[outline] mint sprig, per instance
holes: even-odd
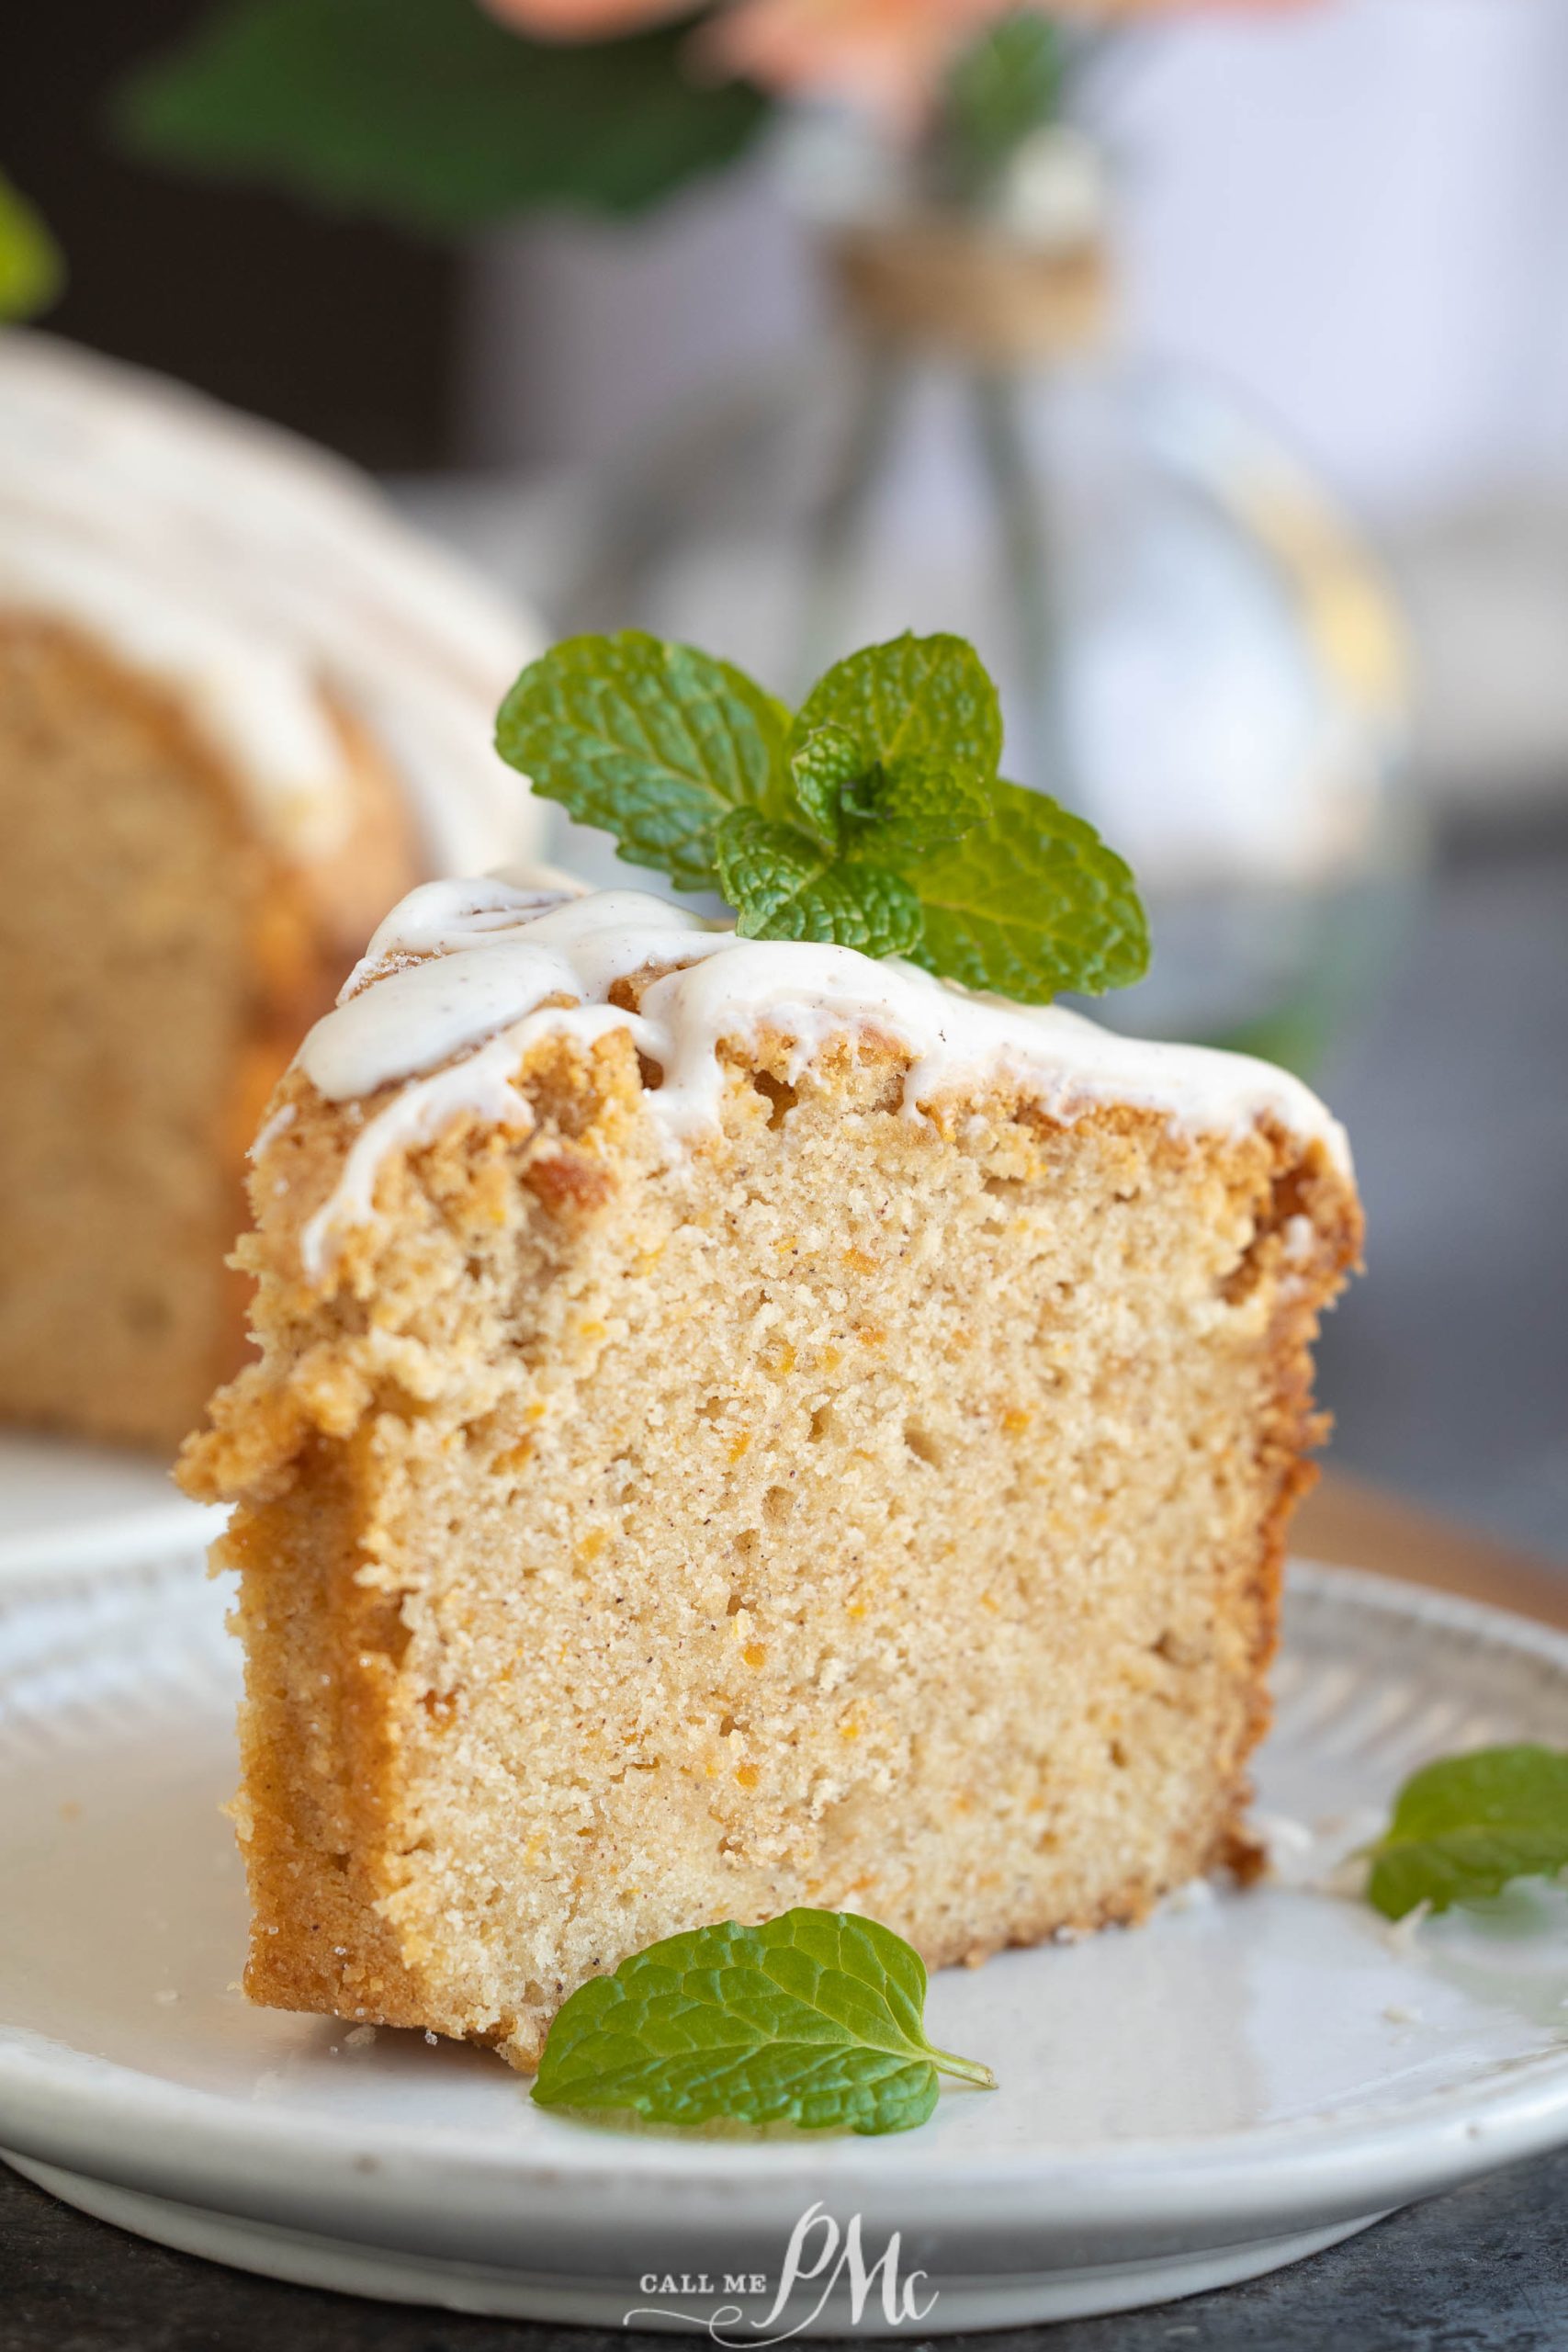
[[[1440,1912],[1459,1903],[1498,1894],[1516,1877],[1556,1874],[1568,1867],[1568,1753],[1531,1743],[1490,1747],[1434,1762],[1407,1780],[1397,1796],[1388,1829],[1372,1849],[1367,1898],[1386,1917],[1397,1920],[1423,1903]]]
[[[922,2030],[927,1973],[917,1953],[893,1931],[860,1916],[797,1907],[757,1928],[726,1922],[665,1939],[582,1986],[566,2001],[551,2027],[532,2097],[540,2105],[573,2110],[636,2114],[653,2123],[690,2127],[726,2118],[757,2127],[777,2124],[874,2135],[909,2129],[927,2120],[936,2103],[941,2072],[992,2088],[988,2067],[933,2049]]]
[[[565,640],[525,671],[501,709],[496,738],[501,753],[578,819],[614,832],[627,861],[664,871],[680,889],[719,889],[734,907],[742,937],[837,943],[874,956],[905,955],[934,973],[1028,1002],[1045,1002],[1063,989],[1096,993],[1139,979],[1148,960],[1146,922],[1129,870],[1083,819],[998,776],[1003,729],[995,688],[973,648],[953,635],[905,636],[855,653],[826,672],[795,717],[734,666],[686,647],[630,631]]]

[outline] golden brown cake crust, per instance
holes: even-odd
[[[1355,1190],[1324,1147],[1266,1122],[1228,1139],[1188,1139],[1150,1110],[1100,1106],[1065,1125],[1003,1084],[902,1117],[906,1055],[875,1039],[831,1046],[803,1077],[781,1038],[729,1049],[723,1134],[672,1176],[649,1147],[642,1069],[624,1033],[585,1047],[547,1040],[518,1073],[535,1124],[526,1135],[470,1117],[381,1170],[373,1221],[351,1232],[321,1283],[303,1273],[299,1238],[378,1101],[333,1106],[294,1071],[253,1184],[261,1361],[221,1394],[182,1460],[188,1492],[238,1504],[221,1559],[239,1569],[247,1663],[240,1823],[254,1914],[246,1985],[257,1999],[492,2041],[527,2065],[571,1985],[674,1928],[815,1902],[866,1907],[909,1937],[933,1966],[1144,1915],[1166,1890],[1213,1866],[1257,1867],[1243,1826],[1249,1754],[1265,1729],[1288,1518],[1324,1426],[1312,1411],[1310,1343],[1361,1241]]]
[[[0,610],[0,815],[6,842],[6,915],[0,926],[0,990],[7,1006],[7,1048],[0,1072],[0,1417],[173,1451],[214,1385],[245,1359],[248,1289],[222,1263],[244,1209],[244,1159],[263,1108],[308,1025],[329,1007],[366,930],[418,875],[418,858],[400,787],[362,729],[336,711],[352,822],[331,861],[288,860],[267,846],[235,778],[171,693],[115,661],[81,630]]]

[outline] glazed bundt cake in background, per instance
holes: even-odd
[[[258,1362],[221,1395],[182,1473],[190,1492],[239,1506],[218,1557],[239,1569],[247,1674],[238,1822],[254,1913],[246,1985],[259,2000],[479,2039],[527,2066],[571,1990],[669,1932],[808,1905],[867,1911],[940,1963],[1145,1913],[1163,1891],[1224,1859],[1247,1865],[1247,1758],[1265,1724],[1287,1517],[1314,1439],[1309,1344],[1359,1246],[1359,1215],[1343,1136],[1304,1087],[1261,1062],[1115,1037],[1063,1009],[1026,1010],[842,946],[740,939],[640,892],[558,895],[520,881],[426,885],[384,922],[339,1007],[314,1030],[273,1101],[252,1180]]]
[[[193,395],[33,334],[0,339],[0,1416],[170,1450],[243,1351],[243,1289],[222,1265],[243,1211],[243,1160],[268,1094],[304,1031],[332,1001],[368,927],[424,875],[482,870],[530,847],[539,820],[525,787],[491,751],[491,711],[530,645],[526,623],[405,529],[353,469]]]

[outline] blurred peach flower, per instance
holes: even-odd
[[[787,94],[808,90],[856,98],[900,115],[916,111],[962,50],[990,23],[1015,11],[1019,0],[729,0],[710,11],[694,31],[694,56],[716,70],[744,76],[764,87]],[[485,0],[493,14],[522,31],[553,41],[592,40],[693,14],[692,0]],[[1309,0],[1055,0],[1037,11],[1086,26],[1204,10],[1280,12],[1307,5]]]
[[[1054,0],[1039,13],[1070,20],[1078,25],[1104,24],[1128,18],[1213,14],[1282,14],[1317,4],[1315,0]]]
[[[966,44],[995,19],[1012,12],[1017,0],[738,0],[713,18],[701,39],[701,53],[723,69],[780,93],[811,91],[860,100],[897,116],[915,112]]]
[[[491,14],[517,29],[547,41],[592,41],[637,30],[648,25],[692,13],[692,0],[485,0]]]

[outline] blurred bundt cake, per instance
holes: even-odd
[[[0,340],[0,1416],[170,1447],[243,1351],[243,1293],[222,1264],[241,1213],[243,1157],[266,1097],[309,1023],[330,1004],[366,929],[425,874],[478,871],[527,849],[539,821],[524,786],[491,751],[491,711],[531,645],[525,622],[403,527],[353,469],[196,396],[34,334]]]

